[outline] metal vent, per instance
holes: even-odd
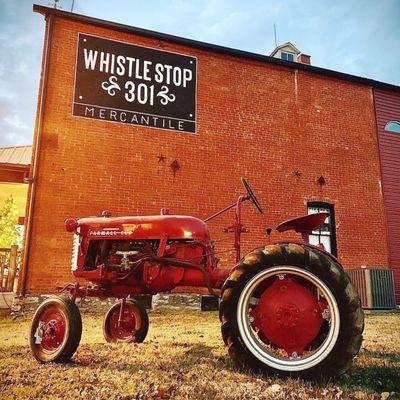
[[[396,304],[395,300],[394,287],[393,271],[386,269],[371,269],[370,272],[371,285],[372,299],[372,308],[376,309],[395,308]]]
[[[71,270],[73,271],[77,269],[78,250],[79,248],[79,240],[80,236],[76,234],[74,234],[73,241],[72,251]]]
[[[346,270],[351,280],[357,288],[359,292],[363,309],[394,309],[396,306],[394,288],[393,271],[389,269],[349,269],[351,270]]]

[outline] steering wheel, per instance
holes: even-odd
[[[242,177],[241,179],[242,183],[245,188],[250,199],[253,203],[257,209],[260,213],[263,213],[263,210],[259,202],[253,192],[250,186],[246,180]]]

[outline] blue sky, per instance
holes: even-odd
[[[249,0],[245,1],[205,0],[171,0],[138,1],[132,0],[75,0],[74,12],[108,20],[262,54],[270,54],[274,47],[273,23],[276,23],[278,44],[290,41],[303,53],[310,54],[313,65],[400,85],[400,0]],[[43,16],[32,13],[32,0],[0,0],[0,147],[32,143],[39,78],[44,25]],[[68,12],[71,8],[72,0],[60,0],[59,5]],[[48,6],[53,0],[38,1],[36,3]]]

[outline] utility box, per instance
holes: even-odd
[[[371,269],[364,268],[360,269],[352,269],[346,270],[350,278],[357,288],[360,295],[362,306],[364,309],[379,310],[388,310],[397,308],[396,307],[394,285],[393,271],[389,269]]]

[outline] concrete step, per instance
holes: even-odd
[[[162,310],[166,309],[175,310],[183,310],[185,309],[190,310],[194,310],[211,311],[218,310],[218,300],[216,297],[212,296],[196,294],[187,294],[170,293],[166,294],[158,294],[153,296],[152,301],[152,306],[153,310]]]

